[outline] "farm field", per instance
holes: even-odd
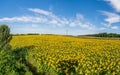
[[[35,70],[37,74],[43,73],[47,75],[120,75],[120,40],[108,39],[97,39],[81,38],[69,37],[65,36],[49,35],[26,35],[22,36],[13,36],[11,41],[10,44],[12,46],[13,50],[17,50],[18,49],[22,51],[22,50],[26,50],[26,54],[24,58],[25,59],[30,63],[32,68],[34,67],[35,73]]]

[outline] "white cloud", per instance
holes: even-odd
[[[45,15],[49,16],[47,15],[52,15],[52,12],[49,12],[41,9],[35,8],[29,8],[28,10],[33,12]]]
[[[84,20],[84,16],[80,14],[76,14],[76,19],[74,20],[70,20],[69,23],[70,27],[74,27],[79,26],[82,28],[85,28],[91,30],[91,29],[95,29],[95,26],[88,22],[83,22]]]
[[[118,29],[118,26],[113,26],[114,23],[119,23],[120,21],[120,15],[116,13],[113,13],[105,11],[99,11],[103,13],[103,15],[104,15],[108,17],[103,20],[107,23],[103,23],[101,24],[108,28],[113,29]],[[118,12],[120,12],[120,0],[103,0],[109,3],[112,7],[113,8]]]
[[[105,30],[106,28],[105,27],[101,27],[100,30]]]
[[[33,24],[31,25],[33,28],[37,28],[38,26],[38,24]]]
[[[22,16],[18,17],[13,17],[9,18],[9,17],[0,18],[0,22],[29,22],[38,23],[42,23],[47,22],[48,19],[44,17],[40,17],[30,16]]]
[[[108,28],[111,29],[118,29],[119,27],[118,26],[114,26],[110,24],[106,23],[100,23],[105,27],[101,27],[100,30],[104,30]]]
[[[111,29],[118,29],[118,27],[116,26],[112,26]]]
[[[105,11],[99,11],[103,13],[103,15],[107,16],[107,18],[103,19],[109,24],[111,24],[120,22],[120,15],[118,15],[118,14]]]
[[[48,23],[54,25],[62,26],[69,25],[70,27],[81,26],[79,27],[89,29],[93,29],[96,27],[92,25],[93,24],[87,23],[82,23],[82,20],[84,20],[84,16],[83,15],[78,13],[76,14],[76,18],[74,20],[68,19],[64,17],[59,17],[51,12],[40,9],[36,8],[35,9],[31,8],[27,9],[33,12],[45,15],[51,19],[51,21],[50,19]],[[43,12],[44,12],[44,13],[43,14]]]
[[[79,20],[83,20],[84,18],[84,16],[83,15],[78,13],[77,15],[76,13],[76,18]]]
[[[120,0],[104,0],[108,2],[109,2],[110,5],[118,12],[120,12]]]
[[[120,21],[120,15],[118,15],[118,14],[105,11],[99,11],[104,15],[108,17],[103,20],[106,22],[102,23],[104,22],[101,23],[103,26],[105,26],[99,30],[104,30],[104,27],[106,28],[113,29],[118,29],[118,27],[117,26],[113,26],[114,23],[119,23]]]
[[[66,18],[59,17],[51,12],[40,9],[36,8],[29,8],[28,10],[33,12],[36,13],[37,13],[42,16],[46,17],[48,20],[48,22],[45,22],[48,24],[60,26],[64,26],[64,25],[68,24],[68,22]],[[41,15],[41,14],[42,14],[43,15]]]
[[[102,21],[101,25],[103,25],[103,26],[108,28],[109,27],[112,25],[109,23],[103,23]]]
[[[105,26],[101,28],[100,29],[100,30],[111,29],[118,29],[118,26],[112,26],[116,24],[114,23],[120,23],[120,15],[115,13],[113,13],[106,11],[98,11],[101,12],[104,16],[105,14],[106,18],[104,18],[104,22],[101,23],[101,25]]]
[[[89,29],[95,29],[95,26],[88,22],[85,22],[84,17],[84,16],[78,13],[77,13],[75,18],[74,19],[62,17],[60,17],[56,15],[51,12],[44,10],[36,8],[29,8],[28,10],[30,11],[39,14],[36,16],[23,16],[13,17],[9,18],[11,17],[6,17],[0,18],[0,22],[18,22],[33,23],[41,23],[49,25],[58,26],[63,26],[67,25],[71,27],[79,26],[80,28]],[[36,25],[33,25],[33,27],[36,27]]]

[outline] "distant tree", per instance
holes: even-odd
[[[114,37],[112,38],[116,37],[119,37],[120,39],[120,34],[114,33],[109,33],[103,32],[105,33],[101,33],[88,35],[86,36],[90,36],[101,37]]]
[[[4,46],[5,46],[5,44],[9,43],[12,38],[12,36],[11,36],[9,27],[6,25],[0,25],[0,48]]]

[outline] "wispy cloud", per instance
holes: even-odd
[[[114,12],[114,13],[106,11],[99,11],[105,16],[107,17],[103,20],[106,22],[100,23],[106,28],[112,29],[116,29],[116,31],[119,27],[114,25],[115,23],[119,23],[120,21],[120,15],[116,13],[117,12],[120,12],[120,0],[102,0],[105,1],[110,5],[111,5],[112,8],[114,8],[116,12]],[[103,27],[103,29],[104,29],[104,28]]]
[[[113,13],[106,11],[98,11],[102,13],[102,15],[106,16],[106,18],[104,18],[104,22],[101,23],[101,25],[105,26],[101,28],[100,29],[100,30],[104,30],[108,28],[109,29],[118,29],[119,27],[114,25],[115,23],[119,23],[120,21],[120,15],[115,13]]]
[[[112,26],[111,29],[116,29],[114,30],[118,29],[118,26]]]
[[[101,27],[101,28],[98,29],[100,30],[105,30],[106,28],[105,27]]]
[[[103,19],[107,22],[109,23],[107,24],[111,24],[115,23],[120,22],[120,15],[118,15],[118,14],[105,11],[99,11],[103,13],[102,14],[106,16],[108,18]]]
[[[54,14],[52,13],[54,12],[47,11],[42,9],[36,8],[28,8],[28,11],[33,12],[35,14],[39,14],[37,16],[33,16],[29,15],[30,16],[23,16],[13,17],[9,18],[11,17],[6,17],[0,18],[0,22],[18,22],[33,23],[41,23],[49,25],[60,26],[66,26],[66,25],[70,27],[74,27],[79,26],[80,28],[89,29],[95,29],[95,26],[90,23],[85,21],[84,18],[84,16],[78,13],[76,15],[75,19],[67,18],[58,16]]]
[[[12,18],[8,17],[0,18],[0,22],[28,22],[32,23],[30,22],[35,23],[40,23],[38,22],[42,23],[47,22],[47,18],[46,18],[42,16],[37,17],[35,16],[20,16],[18,17],[10,17]]]
[[[103,23],[102,21],[101,25],[103,25],[103,26],[108,28],[109,27],[112,25],[108,23]]]
[[[88,22],[83,22],[84,19],[84,16],[81,14],[78,13],[76,14],[76,18],[75,19],[68,19],[64,17],[60,17],[54,14],[52,12],[46,11],[45,10],[39,9],[38,8],[33,9],[33,8],[29,8],[28,10],[30,10],[31,11],[32,10],[32,12],[39,13],[40,14],[46,15],[48,19],[49,18],[50,20],[48,21],[48,23],[53,25],[58,25],[58,26],[65,26],[65,25],[69,25],[70,27],[75,27],[75,26],[78,26],[82,28],[86,28],[86,29],[95,29],[95,26]],[[43,13],[43,11],[45,12]],[[30,10],[30,9],[32,9]],[[47,13],[47,14],[46,14]]]
[[[41,9],[35,8],[28,8],[28,10],[36,13],[42,14],[48,16],[49,15],[53,15],[52,12],[46,11]]]
[[[117,12],[120,12],[120,0],[103,0],[109,3]]]

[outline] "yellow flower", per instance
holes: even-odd
[[[115,75],[117,73],[113,72],[112,71],[112,75]]]
[[[119,59],[120,53],[120,40],[114,40],[108,39],[110,40],[104,39],[96,39],[82,38],[78,38],[62,36],[46,35],[31,35],[27,36],[28,35],[24,36],[13,36],[13,38],[10,43],[10,44],[13,48],[13,49],[25,47],[34,46],[36,47],[33,47],[29,48],[28,55],[26,60],[34,62],[38,64],[42,63],[48,65],[53,69],[58,72],[62,72],[63,71],[61,67],[59,66],[67,68],[64,66],[68,65],[71,67],[75,68],[75,70],[81,74],[82,74],[85,72],[83,71],[84,69],[86,74],[93,73],[97,73],[102,70],[106,69],[110,71],[105,72],[110,74],[112,69],[114,69],[114,73],[113,71],[112,75],[115,75],[115,72],[118,73],[120,68],[120,61],[118,61]],[[82,69],[79,72],[79,68],[84,68]],[[33,66],[36,66],[36,64],[33,64]],[[67,71],[66,69],[66,73],[67,75]],[[61,63],[58,62],[61,61]],[[65,59],[65,63],[64,61]]]
[[[79,74],[83,74],[82,69],[81,71],[80,69]]]
[[[85,72],[86,72],[87,74],[91,72],[87,69]]]

